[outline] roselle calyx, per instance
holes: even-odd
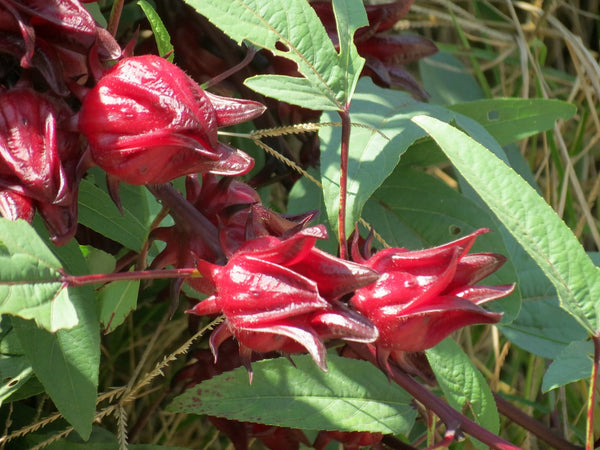
[[[114,60],[121,56],[121,48],[113,37],[104,29],[97,25],[89,12],[76,0],[0,0],[0,52],[12,54],[16,58],[23,69],[36,69],[46,81],[49,87],[57,94],[65,96],[69,94],[68,85],[70,81],[86,79],[88,72],[88,67],[91,55],[99,61]]]
[[[334,257],[314,247],[316,239],[328,236],[323,226],[305,228],[287,239],[266,236],[250,240],[233,255],[224,267],[200,262],[198,269],[214,286],[214,294],[187,312],[202,315],[224,313],[226,320],[211,334],[210,347],[217,358],[219,345],[232,335],[238,340],[242,361],[249,368],[252,351],[262,353],[274,351],[285,353],[308,352],[322,370],[326,369],[324,340],[336,338],[359,342],[373,342],[378,336],[377,330],[367,319],[346,307],[339,299],[343,296],[375,281],[379,277],[376,272],[362,265]]]
[[[4,192],[2,214],[9,219],[21,218],[32,221],[32,208],[36,208],[44,220],[54,242],[60,244],[67,242],[75,233],[77,222],[77,194],[79,182],[77,167],[81,158],[81,149],[78,135],[66,129],[65,123],[69,121],[73,113],[61,100],[54,99],[27,88],[16,88],[11,90],[0,92],[0,187]]]
[[[492,253],[467,254],[477,236],[489,230],[481,229],[467,236],[447,244],[425,250],[411,251],[401,248],[390,248],[382,250],[367,258],[362,255],[358,246],[358,238],[354,242],[352,248],[353,259],[379,272],[381,276],[375,283],[357,290],[350,301],[351,306],[371,320],[379,330],[379,339],[374,343],[381,367],[387,367],[389,355],[398,352],[419,352],[434,346],[451,333],[467,325],[497,323],[503,314],[488,311],[480,306],[485,303],[506,296],[512,292],[514,285],[484,286],[475,284],[497,270],[506,260],[503,256]]]
[[[203,174],[201,183],[194,175],[186,176],[186,200],[179,196],[179,202],[171,201],[163,197],[163,203],[170,208],[170,213],[176,223],[172,226],[156,228],[151,233],[150,240],[160,240],[166,242],[166,247],[153,261],[151,267],[155,269],[170,265],[181,268],[194,267],[202,260],[213,263],[222,264],[250,239],[265,236],[272,236],[283,239],[306,227],[315,214],[314,211],[294,216],[283,216],[263,206],[256,190],[247,184],[230,177],[218,177],[212,174]],[[184,281],[196,290],[209,295],[214,292],[214,286],[206,282],[206,278],[192,278]],[[205,222],[199,224],[200,219]]]
[[[158,56],[146,55],[123,59],[103,76],[94,88],[87,93],[83,101],[79,119],[79,128],[88,140],[93,160],[113,178],[135,185],[164,183],[181,176],[196,173],[210,173],[224,175],[239,175],[248,172],[253,167],[253,160],[243,152],[217,141],[217,128],[232,125],[255,118],[263,113],[265,108],[262,104],[248,100],[221,97],[207,92],[175,65]]]
[[[0,215],[6,219],[14,221],[19,219],[23,219],[30,223],[32,222],[35,214],[35,207],[31,199],[23,195],[13,191],[7,189],[3,190],[0,190]]]

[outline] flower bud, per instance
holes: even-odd
[[[456,241],[434,248],[417,251],[410,251],[400,248],[390,248],[382,250],[365,261],[359,253],[356,239],[353,245],[353,258],[382,274],[375,283],[357,290],[350,302],[355,309],[370,319],[379,328],[379,337],[375,344],[382,367],[386,367],[388,356],[393,352],[419,352],[434,346],[451,333],[465,326],[480,323],[494,323],[499,321],[502,315],[483,309],[480,304],[511,294],[514,286],[477,286],[473,285],[497,270],[506,260],[501,255],[486,253],[466,255],[478,235],[487,231],[482,229]]]
[[[215,294],[197,305],[189,312],[201,315],[223,313],[227,319],[211,334],[210,343],[215,357],[221,343],[233,335],[239,341],[241,358],[248,368],[252,350],[263,353],[274,351],[293,353],[308,351],[320,368],[326,370],[324,339],[339,338],[359,342],[373,342],[377,337],[377,329],[362,316],[350,310],[338,301],[340,297],[360,287],[368,285],[379,277],[376,272],[361,265],[334,257],[314,248],[316,239],[326,237],[325,229],[320,226],[305,229],[284,240],[269,236],[253,239],[240,248],[225,266],[216,266],[206,263],[200,264],[199,269],[215,285]]]
[[[77,221],[77,191],[79,179],[77,175],[77,165],[81,156],[78,134],[66,131],[62,125],[73,115],[65,104],[28,89],[20,88],[0,93],[0,188],[13,194],[3,194],[7,202],[10,195],[14,207],[6,206],[1,213],[11,219],[16,215],[30,221],[32,217],[31,206],[37,208],[47,225],[53,240],[61,244],[69,240],[75,232]]]
[[[253,167],[253,159],[242,152],[217,141],[217,129],[255,118],[264,112],[264,105],[254,101],[220,97],[206,92],[180,69],[163,58],[151,55],[123,59],[102,77],[98,83],[84,98],[80,114],[79,127],[88,140],[93,160],[112,177],[135,185],[164,183],[181,176],[196,173],[211,173],[225,175],[239,175],[248,172]]]

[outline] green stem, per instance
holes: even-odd
[[[597,387],[600,356],[600,333],[592,337],[592,339],[594,346],[594,357],[588,397],[588,403],[586,427],[586,443],[585,450],[593,450],[595,445],[594,438],[594,416],[595,400]]]
[[[348,168],[349,146],[351,127],[351,123],[349,111],[349,104],[345,109],[339,112],[341,119],[341,150],[340,173],[340,192],[338,218],[338,241],[340,250],[340,258],[347,259],[347,241],[345,227],[346,219],[347,186]]]

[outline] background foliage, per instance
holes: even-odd
[[[408,18],[397,25],[398,32],[410,31],[431,37],[442,51],[412,67],[431,96],[429,103],[418,102],[404,92],[384,90],[365,78],[358,82],[362,62],[351,45],[338,54],[308,5],[301,1],[269,2],[270,8],[259,11],[270,21],[245,21],[233,2],[188,0],[189,4],[208,16],[234,40],[273,50],[295,61],[304,79],[262,74],[246,81],[248,88],[302,106],[326,110],[322,123],[336,122],[349,99],[352,121],[366,126],[353,128],[350,151],[347,232],[359,221],[371,225],[389,245],[417,248],[439,244],[483,226],[496,231],[482,237],[476,249],[509,255],[511,262],[494,276],[493,283],[519,283],[515,294],[491,306],[505,314],[499,327],[468,328],[426,353],[448,403],[521,448],[542,448],[545,444],[493,408],[492,398],[501,396],[574,443],[582,444],[591,364],[589,335],[600,330],[596,252],[600,245],[596,214],[600,184],[596,162],[600,123],[597,113],[600,73],[597,61],[598,32],[595,2],[416,1]],[[141,187],[121,186],[122,214],[113,206],[99,171],[82,182],[79,223],[119,245],[115,255],[82,243],[49,249],[42,226],[0,222],[0,278],[11,283],[0,286],[0,330],[1,418],[7,437],[27,446],[113,448],[128,439],[132,448],[226,448],[231,444],[212,427],[202,413],[302,428],[382,431],[414,442],[428,433],[414,417],[408,396],[367,363],[329,356],[330,372],[323,374],[305,357],[293,358],[299,372],[283,358],[257,363],[252,387],[243,369],[214,378],[204,385],[202,407],[193,406],[194,390],[176,398],[169,382],[184,364],[192,339],[205,348],[204,328],[191,339],[182,307],[167,321],[169,281],[148,284],[116,281],[104,286],[68,288],[55,281],[63,269],[72,274],[109,273],[128,252],[147,251],[150,259],[160,251],[156,243],[146,250],[145,242],[161,205]],[[260,190],[264,202],[292,213],[317,209],[335,237],[339,189],[339,127],[324,126],[319,129],[321,164],[310,179],[302,176],[288,194],[276,185]],[[169,13],[169,2],[127,2],[119,29],[124,42],[138,23],[147,37],[156,38],[161,55],[169,52],[169,36],[159,19]],[[357,2],[334,2],[341,21],[337,30],[349,38],[365,21]],[[90,5],[99,20],[109,14],[111,1]],[[249,140],[239,144],[251,154],[260,154]],[[274,47],[283,35],[287,52]],[[295,17],[306,17],[307,22],[296,28]],[[28,304],[10,302],[12,298],[28,298]],[[77,434],[90,442],[81,445]],[[291,8],[283,18],[276,13]]]

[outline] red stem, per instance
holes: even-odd
[[[204,242],[211,250],[215,256],[215,263],[220,264],[225,262],[226,258],[219,243],[219,235],[217,227],[212,223],[197,209],[189,202],[171,185],[167,183],[165,184],[150,184],[146,186],[151,193],[168,209],[170,214],[179,226],[183,226],[190,230],[195,230],[195,234],[202,236]]]
[[[180,269],[150,270],[140,271],[121,272],[104,274],[97,274],[83,275],[79,276],[66,274],[65,273],[60,280],[70,286],[74,287],[92,284],[102,284],[114,281],[153,279],[186,278],[194,278],[202,276],[198,270],[194,268],[182,268]]]
[[[562,450],[582,450],[583,447],[570,443],[547,427],[546,425],[536,420],[528,415],[498,394],[494,393],[494,398],[500,413],[516,424],[527,430],[554,448]]]
[[[592,341],[594,346],[594,357],[590,382],[588,401],[586,428],[586,443],[585,450],[593,450],[595,446],[594,437],[594,414],[595,402],[598,379],[598,375],[600,356],[600,333],[592,337]]]
[[[256,54],[255,50],[249,47],[245,56],[242,61],[220,74],[209,80],[201,86],[205,90],[215,85],[228,78],[250,64]]]
[[[338,218],[338,240],[340,251],[340,258],[347,259],[347,243],[345,227],[346,217],[347,185],[348,169],[349,147],[351,128],[351,123],[349,111],[349,105],[347,105],[343,111],[339,111],[341,119],[341,151],[340,174],[340,192]]]
[[[116,36],[124,4],[124,0],[115,0],[112,7],[108,22],[107,29],[112,36]]]
[[[508,442],[474,422],[454,409],[408,375],[393,365],[390,366],[389,378],[395,382],[409,393],[419,402],[432,411],[445,423],[448,430],[461,430],[487,445],[492,449],[499,450],[521,450],[519,447]],[[379,367],[374,347],[363,344],[348,343],[354,352],[364,359]]]

